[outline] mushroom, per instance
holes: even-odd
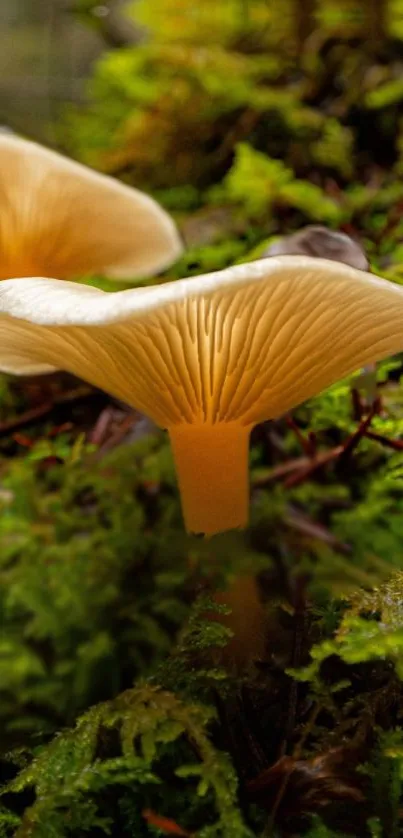
[[[209,534],[246,525],[248,517],[248,445],[250,432],[257,423],[280,416],[362,366],[403,350],[403,287],[337,262],[301,256],[281,256],[244,264],[215,273],[144,288],[108,293],[84,285],[41,278],[7,280],[0,284],[0,368],[7,373],[30,374],[62,369],[81,377],[144,413],[169,433],[175,459],[186,527],[193,532]]]
[[[163,270],[181,254],[182,248],[178,233],[172,220],[155,201],[141,192],[34,143],[9,134],[2,130],[0,134],[0,279],[37,275],[71,279],[86,273],[101,273],[118,280],[149,276]]]

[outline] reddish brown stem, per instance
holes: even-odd
[[[376,441],[383,445],[383,446],[391,448],[392,450],[399,451],[403,450],[403,440],[389,439],[382,435],[372,431],[367,430],[364,435],[371,440]]]
[[[311,460],[310,464],[306,467],[299,470],[297,474],[290,476],[284,483],[284,487],[289,488],[294,487],[304,482],[316,471],[324,465],[340,456],[344,450],[344,446],[338,446],[330,451],[329,451],[322,455],[317,456],[315,460]]]
[[[287,415],[285,419],[288,426],[294,433],[306,455],[311,458],[315,456],[315,452],[316,448],[315,444],[311,436],[307,439],[302,433],[298,426],[291,415]]]
[[[345,463],[359,443],[363,436],[365,436],[367,430],[376,412],[376,407],[374,404],[367,416],[361,421],[359,426],[355,432],[349,437],[343,447],[343,451],[340,457],[340,462]]]
[[[30,409],[14,419],[0,423],[0,437],[4,437],[11,433],[20,429],[34,424],[50,414],[53,410],[62,405],[81,401],[97,394],[88,387],[79,387],[73,390],[54,398],[52,401],[48,401],[38,407]]]

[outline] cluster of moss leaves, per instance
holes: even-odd
[[[379,406],[364,435],[355,435],[367,412],[363,380],[345,380],[283,420],[255,429],[251,452],[251,522],[249,530],[204,541],[184,534],[170,450],[163,432],[150,431],[132,444],[126,441],[105,454],[85,436],[102,404],[80,413],[61,399],[58,411],[15,434],[0,424],[0,688],[1,748],[0,837],[14,838],[134,838],[167,835],[233,838],[280,836],[395,838],[402,834],[403,785],[403,482],[401,444],[403,425],[403,370],[400,358],[378,367]],[[375,269],[397,282],[401,281],[402,134],[400,69],[403,58],[402,2],[317,1],[268,4],[263,0],[191,3],[186,0],[136,0],[132,13],[147,35],[140,45],[109,51],[95,68],[87,107],[63,117],[61,135],[66,147],[88,162],[155,193],[178,218],[189,247],[166,279],[213,270],[237,261],[258,258],[270,239],[313,221],[359,235]],[[28,408],[33,387],[1,378],[1,422]],[[228,613],[222,591],[238,578],[256,577],[261,606],[245,583],[242,619]],[[100,4],[84,0],[76,5],[83,20]],[[38,381],[35,398],[49,399],[49,384]]]

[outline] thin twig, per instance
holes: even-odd
[[[289,477],[284,483],[285,488],[291,488],[299,485],[304,482],[316,471],[323,466],[341,456],[344,450],[344,445],[340,445],[321,455],[316,456],[306,467],[299,469],[298,473]]]
[[[382,435],[372,431],[366,430],[364,436],[383,445],[383,446],[391,448],[392,450],[399,451],[403,450],[403,440],[390,439]]]
[[[35,424],[51,413],[60,406],[79,402],[95,396],[100,395],[96,391],[84,386],[82,386],[56,397],[50,401],[45,402],[38,407],[29,410],[11,420],[0,423],[0,438],[8,435],[13,432]]]
[[[376,406],[373,404],[371,410],[365,418],[361,420],[360,424],[357,429],[347,440],[343,447],[343,451],[340,456],[339,461],[340,465],[345,464],[365,434],[376,412]]]
[[[285,419],[288,426],[294,433],[306,455],[310,458],[315,458],[316,448],[312,437],[306,438],[302,433],[298,426],[291,415],[287,415]]]

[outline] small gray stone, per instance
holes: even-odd
[[[369,267],[369,263],[365,253],[360,245],[346,234],[330,230],[320,225],[310,225],[275,242],[263,252],[260,258],[283,255],[302,255],[338,261],[360,270],[367,271]]]

